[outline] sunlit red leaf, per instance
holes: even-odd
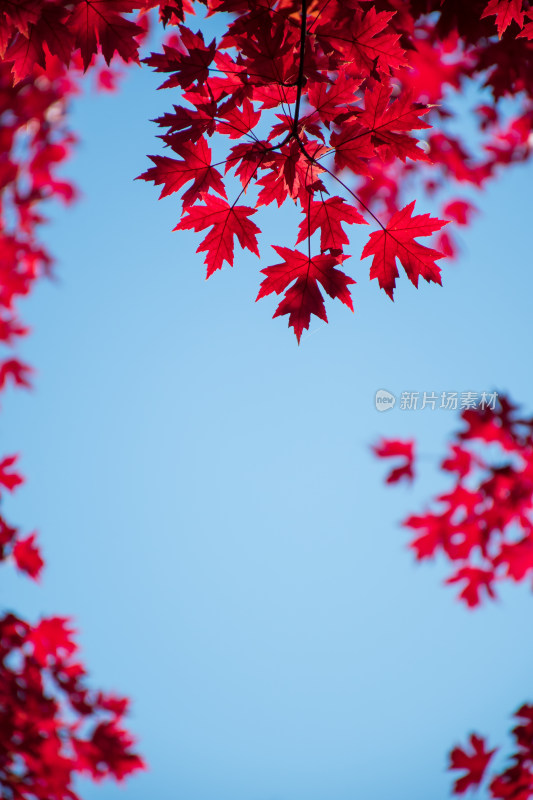
[[[524,14],[522,7],[522,0],[489,0],[486,7],[481,16],[482,19],[491,16],[495,16],[498,33],[499,38],[514,20],[521,28],[523,26]]]
[[[226,193],[220,172],[211,163],[211,151],[203,137],[194,143],[177,144],[174,151],[180,156],[181,160],[164,156],[149,156],[155,165],[139,177],[147,181],[152,181],[157,185],[164,184],[159,198],[167,196],[174,192],[179,191],[183,186],[193,180],[193,185],[185,191],[182,197],[184,205],[191,205],[212,190],[226,198]]]
[[[385,229],[371,233],[369,240],[363,250],[361,258],[373,256],[370,278],[378,280],[379,285],[392,299],[397,278],[399,274],[396,262],[397,258],[403,266],[409,279],[417,288],[419,276],[427,281],[441,284],[441,269],[435,262],[442,257],[442,254],[417,242],[415,238],[428,236],[442,228],[447,222],[432,218],[428,214],[412,216],[415,205],[414,201],[392,217]]]
[[[299,343],[303,330],[309,327],[311,314],[327,322],[327,317],[322,295],[318,283],[333,298],[338,298],[353,311],[353,304],[348,286],[356,282],[335,267],[340,263],[337,257],[329,255],[310,256],[285,247],[273,246],[277,253],[283,258],[283,262],[263,269],[262,273],[266,276],[262,282],[256,301],[272,293],[285,294],[273,316],[289,315],[289,326],[292,326]]]
[[[257,235],[261,231],[248,217],[257,212],[255,209],[244,206],[231,206],[226,202],[210,195],[205,200],[205,205],[198,204],[187,209],[187,216],[183,217],[176,227],[176,230],[192,229],[198,232],[211,226],[211,229],[198,248],[196,252],[206,252],[207,277],[217,270],[222,268],[224,261],[233,267],[234,249],[234,237],[236,236],[242,248],[247,248],[256,255],[260,255],[257,246]]]

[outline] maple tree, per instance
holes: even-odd
[[[455,227],[469,224],[475,209],[469,199],[456,194],[458,186],[481,189],[499,170],[530,158],[533,111],[533,10],[530,0],[193,0],[14,0],[0,4],[0,341],[9,351],[0,363],[0,390],[31,387],[32,368],[17,357],[16,342],[29,332],[16,313],[16,302],[52,271],[53,259],[39,239],[43,208],[50,199],[75,200],[75,187],[56,176],[76,140],[68,125],[68,102],[79,91],[82,72],[92,71],[100,88],[114,88],[116,63],[142,63],[166,77],[160,88],[172,91],[177,101],[157,122],[168,155],[152,155],[152,165],[140,177],[161,187],[161,197],[180,193],[182,204],[175,230],[206,234],[200,244],[208,277],[235,259],[235,243],[259,257],[260,208],[292,204],[299,215],[293,246],[275,241],[256,296],[282,295],[273,316],[287,316],[299,342],[313,315],[327,322],[324,292],[353,310],[354,277],[347,273],[350,242],[381,289],[393,300],[401,265],[411,283],[442,283],[441,259],[456,255]],[[1,786],[9,797],[75,798],[71,780],[76,772],[121,777],[143,766],[121,724],[127,701],[87,690],[68,621],[59,616],[33,624],[7,613],[0,621]],[[437,498],[440,509],[405,521],[417,534],[411,545],[420,560],[439,552],[459,565],[448,581],[462,584],[460,598],[472,608],[493,595],[497,580],[523,580],[533,570],[530,509],[532,478],[531,421],[519,420],[509,403],[491,416],[471,414],[441,468],[457,477],[453,491]],[[531,707],[520,708],[513,765],[490,783],[494,798],[532,796]],[[0,555],[36,580],[44,565],[35,533],[23,534],[0,517]],[[458,748],[451,753],[452,768],[467,770],[454,787],[458,794],[480,783],[491,757],[481,737],[471,737],[471,752]],[[403,458],[388,480],[414,479],[414,443],[384,440],[375,448],[378,456]],[[11,454],[0,462],[0,490],[11,492],[23,481]],[[166,30],[159,50],[141,58],[140,49],[154,15]],[[466,137],[456,131],[466,108],[456,97],[474,90],[476,103],[469,116],[475,130]],[[195,11],[199,20],[220,19],[220,34],[207,43],[202,30],[189,27]],[[495,442],[508,460],[490,465],[474,445]],[[413,196],[423,195],[435,216],[416,204]]]

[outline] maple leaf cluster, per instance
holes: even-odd
[[[72,139],[62,123],[69,83],[62,74],[41,75],[39,83],[32,81],[14,86],[9,65],[0,62],[0,345],[11,349],[29,331],[16,314],[15,303],[18,298],[28,295],[37,279],[49,273],[52,260],[45,248],[39,243],[36,232],[43,219],[38,206],[53,196],[69,202],[74,196],[72,184],[59,180],[55,175],[56,169],[67,156]],[[30,387],[31,368],[10,353],[0,361],[0,392],[10,385]]]
[[[407,517],[402,524],[416,534],[409,544],[419,561],[440,554],[458,566],[446,582],[463,584],[459,597],[470,608],[478,607],[486,598],[496,598],[495,584],[505,579],[517,582],[533,579],[533,419],[519,415],[517,406],[504,396],[500,396],[498,407],[467,408],[460,414],[464,424],[449,444],[448,452],[439,464],[442,471],[456,478],[452,489],[436,497],[437,510]],[[533,704],[523,704],[514,715],[519,723],[512,731],[515,748],[505,769],[491,778],[486,788],[494,800],[528,800],[533,797]],[[449,770],[464,772],[454,783],[453,793],[460,795],[483,784],[490,763],[496,750],[488,750],[484,737],[471,733],[469,747],[457,746],[450,751]],[[383,439],[372,448],[378,458],[402,459],[389,473],[385,481],[390,484],[415,478],[415,444],[414,440]]]
[[[9,525],[3,516],[0,516],[0,562],[11,557],[20,571],[37,581],[44,565],[40,550],[36,542],[36,532],[26,536],[21,536],[17,528]],[[18,456],[10,456],[4,458],[0,463],[0,501],[5,490],[12,492],[25,481],[15,469],[15,464]]]
[[[204,252],[208,278],[226,263],[233,266],[235,243],[259,256],[257,210],[264,205],[293,202],[302,215],[294,248],[274,244],[281,261],[265,268],[257,299],[273,294],[282,296],[274,316],[287,315],[299,341],[313,314],[327,322],[324,292],[353,310],[352,291],[356,281],[346,273],[348,226],[377,225],[360,248],[361,258],[371,257],[370,275],[393,300],[400,264],[415,287],[421,277],[428,282],[442,284],[440,259],[457,251],[453,233],[441,230],[448,220],[455,225],[467,225],[475,209],[470,199],[441,196],[453,183],[480,188],[501,167],[529,158],[533,101],[532,64],[533,14],[528,0],[474,0],[463,4],[450,0],[380,0],[371,4],[366,0],[197,0],[169,0],[25,0],[0,7],[0,60],[9,68],[13,84],[35,80],[50,68],[88,69],[102,56],[108,65],[117,57],[125,63],[138,63],[151,9],[158,8],[160,21],[172,31],[165,44],[143,62],[167,77],[161,87],[179,91],[179,103],[157,120],[163,142],[172,154],[151,156],[154,166],[140,176],[162,187],[161,197],[180,191],[183,205],[176,229],[207,232],[197,251]],[[484,102],[473,110],[479,140],[474,149],[451,130],[458,114],[448,102],[470,84],[484,89]],[[414,213],[414,200],[403,205],[403,193],[415,181],[440,203],[442,218]],[[197,10],[228,22],[221,36],[206,43],[202,30],[193,31],[186,23]],[[210,138],[235,142],[224,157],[214,162]],[[253,204],[243,204],[241,197],[254,193]],[[437,235],[434,247],[419,240]]]
[[[299,341],[313,314],[327,322],[324,293],[353,309],[352,290],[356,280],[345,273],[349,239],[346,226],[377,225],[361,249],[361,258],[372,257],[370,275],[393,300],[400,264],[416,288],[420,279],[441,285],[440,258],[457,252],[453,234],[441,230],[448,220],[457,225],[467,225],[475,208],[469,199],[443,196],[453,182],[481,188],[500,166],[529,158],[533,106],[533,17],[528,0],[473,0],[468,3],[440,0],[409,2],[402,0],[326,0],[319,2],[288,0],[203,0],[186,10],[206,6],[207,16],[218,15],[228,23],[222,34],[210,42],[175,17],[169,21],[175,28],[162,48],[143,61],[166,78],[159,88],[178,91],[179,104],[155,121],[164,130],[160,137],[171,154],[150,156],[154,165],[139,177],[162,187],[160,198],[180,191],[183,206],[176,230],[208,231],[197,250],[204,253],[208,277],[226,263],[233,267],[235,243],[259,256],[257,210],[263,206],[293,202],[302,216],[295,244],[305,243],[303,249],[272,245],[281,261],[265,268],[257,299],[273,294],[283,296],[273,316],[286,315]],[[486,102],[473,111],[480,140],[474,152],[452,130],[456,115],[447,100],[468,84],[483,85]],[[414,212],[415,202],[402,203],[403,193],[416,180],[441,203],[444,219]],[[222,141],[235,142],[225,155],[217,155]],[[438,234],[434,247],[418,240]],[[512,98],[512,113],[504,112],[503,101]],[[254,195],[249,205],[241,202],[244,195]]]
[[[409,544],[418,562],[441,555],[454,564],[454,571],[447,580],[448,585],[457,583],[462,587],[459,596],[471,609],[480,605],[484,599],[496,597],[495,585],[505,580],[516,582],[533,579],[533,420],[520,417],[515,406],[503,395],[497,408],[473,408],[464,410],[461,415],[464,425],[450,444],[448,454],[440,461],[440,468],[455,479],[452,488],[436,498],[437,509],[407,517],[401,524],[416,534]],[[394,483],[403,478],[412,479],[414,475],[414,441],[384,440],[373,448],[377,457],[403,456],[405,461],[388,475],[387,482]]]
[[[514,713],[518,723],[511,731],[514,742],[514,751],[509,758],[509,765],[501,772],[493,775],[487,787],[491,797],[497,800],[527,800],[533,796],[533,704],[524,704]],[[478,789],[485,779],[488,767],[496,750],[488,750],[484,737],[471,733],[470,740],[470,750],[457,746],[450,751],[449,770],[464,770],[463,774],[454,783],[453,794],[460,795],[471,789]]]
[[[95,779],[112,776],[118,780],[145,766],[133,749],[133,740],[120,724],[128,708],[128,701],[124,698],[91,691],[86,687],[86,671],[76,658],[78,649],[66,619],[58,617],[46,618],[33,625],[9,613],[0,618],[0,782],[2,797],[33,800],[79,800],[72,787],[74,773],[85,774]]]
[[[138,60],[139,43],[135,38],[143,33],[143,28],[127,16],[145,5],[128,0],[44,0],[25,0],[16,2],[4,3],[0,9],[0,55],[3,61],[10,65],[15,83],[32,76],[36,65],[45,69],[55,60],[59,60],[64,66],[69,67],[73,59],[80,59],[85,70],[91,65],[95,56],[101,52],[108,65],[116,53],[126,62]]]
[[[77,89],[60,65],[54,64],[47,72],[41,69],[35,80],[28,80],[14,84],[10,64],[0,63],[0,344],[5,352],[0,358],[0,393],[11,387],[30,388],[33,369],[16,355],[17,342],[29,332],[18,316],[15,302],[29,294],[38,279],[51,274],[52,258],[39,240],[38,231],[44,220],[40,207],[54,197],[69,203],[76,195],[72,184],[57,177],[56,170],[67,157],[74,140],[65,123],[65,112],[68,98]],[[2,513],[0,517],[0,560],[12,558],[19,569],[35,579],[39,577],[43,564],[35,533],[26,536],[8,523]],[[0,461],[0,499],[6,491],[11,492],[24,481],[16,469],[17,456],[9,456]]]
[[[59,617],[44,618],[34,625],[9,612],[0,617],[0,785],[3,797],[21,800],[79,800],[72,787],[74,774],[85,774],[97,780],[108,776],[120,780],[145,766],[133,747],[133,738],[121,725],[128,708],[128,699],[89,690],[86,684],[86,670],[77,658],[78,650],[68,619]],[[35,542],[36,534],[20,537],[16,528],[9,526],[2,515],[0,519],[0,561],[13,560],[20,570],[37,581],[44,565],[39,548]],[[16,468],[17,456],[9,456],[0,461],[0,494],[13,491],[24,482]]]
[[[0,344],[5,352],[0,358],[0,391],[31,387],[32,368],[17,356],[17,343],[29,332],[18,316],[17,301],[31,292],[37,281],[52,274],[53,260],[38,235],[45,220],[42,207],[55,198],[69,204],[77,195],[72,183],[58,177],[57,172],[67,158],[76,139],[67,126],[69,99],[79,91],[79,80],[83,67],[80,52],[67,71],[66,49],[57,51],[63,32],[61,21],[73,4],[30,2],[0,4],[0,221]],[[86,670],[79,661],[78,652],[67,618],[50,617],[33,624],[9,612],[0,617],[0,784],[2,797],[33,800],[78,800],[72,786],[75,774],[84,774],[96,780],[110,776],[118,780],[144,767],[130,734],[122,727],[128,700],[88,689]],[[6,520],[3,501],[0,517],[0,562],[13,562],[20,571],[38,581],[44,565],[36,533],[25,534]],[[0,458],[0,502],[23,483],[15,454]],[[110,88],[114,82],[114,74],[93,60],[99,87]]]
[[[0,344],[9,351],[0,361],[0,389],[30,386],[32,368],[17,357],[16,342],[28,333],[14,307],[52,267],[52,258],[39,239],[43,205],[53,198],[74,200],[74,186],[56,175],[76,140],[66,125],[70,98],[78,91],[80,73],[91,68],[101,89],[114,87],[117,63],[146,65],[166,77],[161,87],[178,94],[173,109],[156,120],[167,154],[151,156],[153,164],[141,177],[161,187],[161,197],[180,192],[182,207],[176,230],[202,232],[207,276],[234,262],[235,244],[260,256],[258,211],[262,206],[293,204],[300,216],[293,248],[274,242],[275,262],[263,268],[257,300],[275,294],[281,298],[273,316],[286,316],[299,341],[313,315],[327,322],[325,294],[353,310],[354,277],[347,273],[350,241],[356,239],[361,259],[371,258],[370,275],[392,300],[401,268],[416,288],[420,279],[441,285],[441,258],[456,255],[455,227],[469,224],[475,209],[469,191],[481,188],[504,167],[527,160],[531,154],[533,111],[533,8],[528,0],[201,0],[16,0],[0,4]],[[71,783],[76,773],[120,779],[144,766],[122,725],[128,701],[88,690],[68,620],[56,616],[33,624],[7,613],[0,620],[0,787],[7,798],[76,799]],[[532,578],[533,422],[516,417],[516,409],[505,400],[497,411],[464,412],[465,427],[440,466],[457,481],[451,491],[438,497],[439,510],[405,520],[417,536],[410,544],[419,560],[441,554],[458,565],[448,582],[462,584],[460,597],[472,608],[493,595],[496,581]],[[525,800],[532,795],[532,709],[525,705],[520,711],[512,766],[491,781],[492,797]],[[35,533],[23,534],[0,517],[0,560],[9,560],[35,580],[44,566]],[[480,784],[492,756],[481,737],[471,736],[471,752],[456,747],[450,766],[467,771],[455,784],[458,794]],[[375,448],[377,456],[401,458],[388,480],[414,479],[414,441],[384,440]],[[454,97],[475,86],[482,102],[471,111],[476,135],[464,138]],[[140,59],[152,8],[169,32],[160,51]],[[187,24],[194,13],[227,22],[223,32],[210,42]],[[0,494],[13,491],[23,482],[12,454],[0,460]],[[416,213],[413,193],[423,191],[438,211]],[[499,447],[500,459],[492,462],[484,450]],[[228,149],[219,159],[219,147],[226,141]]]

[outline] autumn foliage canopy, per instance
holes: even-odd
[[[533,114],[533,9],[529,0],[173,0],[12,0],[0,3],[0,340],[6,351],[0,362],[0,389],[31,386],[32,368],[16,356],[17,341],[29,332],[17,315],[17,300],[29,294],[36,281],[51,274],[54,261],[38,237],[46,204],[52,197],[70,204],[77,195],[74,187],[56,174],[77,140],[68,123],[69,100],[82,89],[85,71],[102,91],[115,88],[122,64],[139,64],[158,73],[169,98],[169,110],[156,121],[160,144],[140,178],[160,186],[160,197],[179,196],[175,225],[180,236],[197,234],[207,276],[236,261],[235,245],[261,258],[257,300],[277,295],[274,317],[285,316],[299,341],[314,316],[327,321],[326,301],[338,299],[352,311],[357,303],[356,280],[365,270],[392,301],[398,280],[443,284],[443,265],[457,254],[456,229],[469,223],[475,208],[461,190],[480,189],[503,168],[530,158]],[[0,784],[3,796],[16,799],[76,800],[72,780],[77,773],[121,779],[144,765],[122,723],[128,701],[89,688],[69,621],[60,616],[31,623],[9,612],[0,621]],[[496,413],[464,415],[465,427],[441,465],[456,481],[450,492],[437,498],[437,508],[406,519],[416,557],[423,560],[439,553],[455,564],[449,582],[460,586],[460,597],[470,608],[493,596],[497,581],[530,578],[533,571],[531,505],[533,493],[532,422],[518,418],[507,400]],[[517,712],[516,753],[509,769],[491,780],[491,796],[521,800],[533,796],[533,709],[526,705]],[[21,532],[3,517],[0,521],[0,558],[37,580],[44,564],[35,533]],[[454,748],[450,768],[467,770],[454,786],[458,794],[480,783],[492,756],[482,737],[472,736],[469,749]],[[262,207],[286,205],[296,210],[293,242],[279,242],[263,220]],[[413,478],[414,443],[381,442],[376,455],[404,458],[390,479]],[[15,455],[0,459],[0,493],[13,492],[22,481]],[[497,443],[506,460],[491,464],[472,443]],[[461,132],[468,118],[468,138]]]

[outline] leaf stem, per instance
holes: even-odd
[[[304,79],[304,70],[305,48],[307,33],[307,0],[302,0],[302,8],[301,15],[300,44],[299,67],[297,82],[297,93],[294,118],[292,129],[292,134],[297,137],[297,127],[298,125],[301,97]]]

